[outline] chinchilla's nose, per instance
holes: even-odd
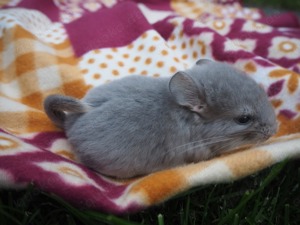
[[[278,129],[278,127],[277,123],[273,123],[271,126],[267,124],[262,124],[262,133],[264,134],[264,138],[267,139],[276,134]]]

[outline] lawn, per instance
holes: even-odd
[[[88,225],[105,224],[128,225],[140,224],[155,225],[189,225],[214,224],[218,225],[231,224],[229,225],[243,224],[254,225],[259,224],[300,225],[300,160],[293,160],[280,163],[259,173],[235,182],[227,184],[209,185],[196,188],[173,198],[162,204],[132,215],[127,215],[117,216],[73,207],[58,197],[42,192],[31,186],[22,191],[2,190],[0,202],[0,224],[3,225],[54,225],[58,224],[71,225],[77,225],[81,224]]]
[[[243,3],[247,5],[251,5],[256,7],[260,7],[262,6],[267,7],[265,6],[270,7],[278,9],[283,9],[287,10],[300,11],[300,1],[298,0],[242,0]]]

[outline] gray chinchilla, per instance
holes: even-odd
[[[221,153],[235,148],[245,144],[255,144],[266,140],[276,132],[277,128],[275,113],[264,91],[257,83],[242,72],[224,63],[201,59],[190,69],[179,72],[169,78],[153,78],[136,75],[117,80],[91,89],[82,100],[60,95],[52,95],[47,97],[44,103],[45,110],[50,119],[58,126],[64,129],[68,138],[81,162],[87,166],[105,175],[121,178],[127,178],[151,173],[157,171],[185,164],[208,159]]]

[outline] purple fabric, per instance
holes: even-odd
[[[126,45],[130,43],[138,37],[144,32],[152,28],[135,3],[131,2],[123,2],[109,9],[101,9],[94,13],[85,16],[69,24],[64,24],[77,56],[80,56],[93,49],[109,47],[118,47]]]
[[[169,38],[174,29],[174,25],[168,22],[168,20],[172,17],[168,17],[165,19],[155,23],[154,25],[153,23],[153,27],[166,41]]]
[[[291,13],[281,13],[283,14],[278,14],[270,16],[265,16],[257,21],[268,25],[274,27],[285,27],[296,28],[300,28],[300,25],[299,20],[295,14]]]
[[[23,0],[16,6],[18,7],[30,9],[35,9],[42,12],[54,22],[59,21],[59,11],[57,7],[55,5],[53,1],[54,0]]]

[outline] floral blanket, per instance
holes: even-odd
[[[299,82],[300,62],[300,26],[296,17],[289,13],[267,17],[260,10],[245,8],[235,1],[221,1],[189,0],[147,0],[143,1],[99,0],[76,1],[72,0],[3,0],[0,5],[0,187],[23,188],[31,183],[43,190],[58,195],[76,205],[114,213],[134,212],[162,202],[175,195],[196,186],[212,183],[227,182],[239,179],[263,169],[287,158],[295,158],[300,156],[300,91]],[[156,77],[173,75],[176,71],[191,67],[199,58],[211,58],[215,60],[227,62],[246,72],[265,89],[275,109],[279,125],[279,130],[275,137],[263,145],[226,154],[211,160],[159,172],[140,178],[128,180],[115,180],[104,177],[78,163],[63,132],[54,126],[46,116],[42,107],[43,100],[48,94],[58,93],[81,98],[92,87],[132,74]]]

